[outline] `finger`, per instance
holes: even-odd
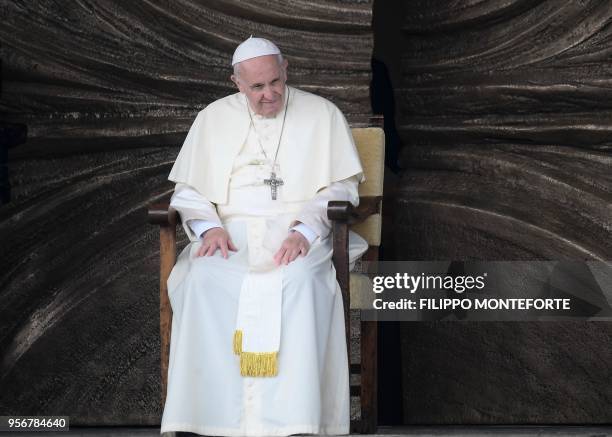
[[[195,256],[200,257],[204,255],[206,250],[207,250],[208,246],[207,244],[202,244],[198,249]]]
[[[228,241],[228,245],[229,249],[233,251],[237,251],[238,250],[236,246],[234,244],[230,238]]]
[[[282,264],[286,265],[290,262],[291,254],[291,253],[288,249],[283,256]]]
[[[219,245],[223,258],[227,259],[228,257],[228,246],[227,241],[221,241]]]
[[[287,257],[287,259],[285,265],[287,265],[295,260],[295,255],[294,257],[293,253],[289,253]]]
[[[290,262],[292,262],[299,256],[301,252],[299,248],[297,248],[293,251],[292,252],[290,258]]]
[[[206,253],[206,256],[213,256],[217,249],[217,244],[218,243],[214,242],[209,247]]]
[[[284,247],[281,247],[277,252],[274,257],[274,261],[276,266],[278,266],[282,263],[286,250]]]

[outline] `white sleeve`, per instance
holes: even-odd
[[[307,240],[311,245],[314,241],[315,241],[318,236],[312,229],[303,223],[300,223],[290,229],[293,231],[296,231],[303,235]]]
[[[222,227],[221,221],[216,211],[215,205],[209,201],[204,196],[188,185],[179,183],[175,185],[175,190],[170,201],[170,206],[177,210],[181,217],[184,229],[191,241],[197,240],[203,232],[213,227]]]
[[[327,208],[328,202],[334,200],[351,202],[354,206],[358,206],[359,202],[358,186],[359,180],[357,175],[345,179],[340,181],[334,182],[327,187],[319,191],[312,200],[306,203],[298,215],[296,220],[307,226],[307,228],[321,238],[327,237],[331,230],[331,223],[327,216]]]
[[[204,233],[210,229],[218,227],[222,227],[215,222],[199,219],[188,220],[188,225],[194,233],[198,238],[202,238]]]

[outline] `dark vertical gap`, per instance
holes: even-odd
[[[5,138],[4,126],[4,122],[0,119],[0,129],[2,130],[0,134],[0,205],[10,202],[10,188],[8,176],[8,142]],[[3,86],[3,59],[0,57],[0,99],[2,98]],[[2,46],[0,43],[0,53],[3,53]]]
[[[385,157],[386,171],[395,173],[399,171],[397,160],[401,142],[395,126],[395,109],[394,88],[400,85],[401,77],[402,23],[404,15],[404,2],[393,2],[381,0],[375,0],[373,6],[373,19],[374,51],[372,61],[372,79],[370,91],[373,114],[384,114],[384,126],[386,141],[386,150]],[[403,403],[402,360],[400,334],[400,322],[379,322],[378,335],[378,425],[403,425]],[[380,249],[381,260],[386,260],[384,243]]]
[[[9,203],[11,199],[9,173],[9,149],[25,142],[27,135],[27,126],[23,124],[8,123],[4,120],[0,120],[0,205]],[[0,99],[2,98],[3,92],[3,59],[0,58]],[[3,47],[0,44],[0,49]]]

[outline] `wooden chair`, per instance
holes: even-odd
[[[328,204],[328,217],[332,221],[333,245],[334,251],[333,260],[343,297],[345,316],[345,325],[348,353],[351,358],[350,326],[351,322],[351,310],[368,309],[367,305],[371,302],[372,284],[366,275],[349,272],[348,261],[348,231],[350,227],[368,242],[369,248],[361,259],[365,261],[376,261],[381,240],[383,184],[384,174],[384,131],[379,127],[351,129],[361,159],[366,181],[359,186],[360,204],[356,209],[349,202],[333,201]],[[351,395],[360,397],[361,417],[359,422],[351,424],[351,432],[360,432],[366,434],[376,433],[377,416],[377,321],[360,321],[360,359],[358,364],[350,364],[351,374],[360,374],[360,385],[351,385]]]
[[[361,259],[369,261],[377,260],[381,237],[381,223],[382,191],[384,171],[384,132],[379,126],[369,128],[353,128],[352,131],[360,156],[367,181],[359,186],[360,204],[358,208],[353,208],[349,202],[331,201],[328,206],[328,216],[332,221],[333,243],[334,251],[333,260],[343,297],[345,316],[345,324],[350,373],[361,375],[361,385],[351,385],[351,396],[360,396],[361,406],[361,421],[351,422],[351,432],[374,433],[376,429],[377,407],[377,327],[376,322],[361,321],[361,362],[357,364],[350,364],[351,351],[350,330],[351,320],[350,309],[360,309],[361,302],[369,302],[367,296],[372,293],[371,285],[366,276],[349,272],[348,255],[348,232],[349,228],[360,234],[368,243],[370,247]],[[176,260],[176,227],[180,222],[180,217],[167,202],[149,206],[149,222],[160,226],[160,318],[162,407],[165,403],[171,331],[172,312],[168,296],[167,280]],[[372,120],[378,126],[382,125],[380,117]]]

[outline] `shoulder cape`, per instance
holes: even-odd
[[[318,191],[334,182],[356,175],[363,179],[362,168],[349,126],[340,110],[331,102],[321,97],[291,87],[290,97],[285,127],[278,155],[278,160],[284,182],[281,201],[302,201],[312,199]],[[246,140],[250,124],[245,97],[242,93],[237,93],[211,103],[199,113],[190,129],[169,176],[170,181],[190,185],[210,201],[217,204],[227,203],[229,181],[234,161]]]

